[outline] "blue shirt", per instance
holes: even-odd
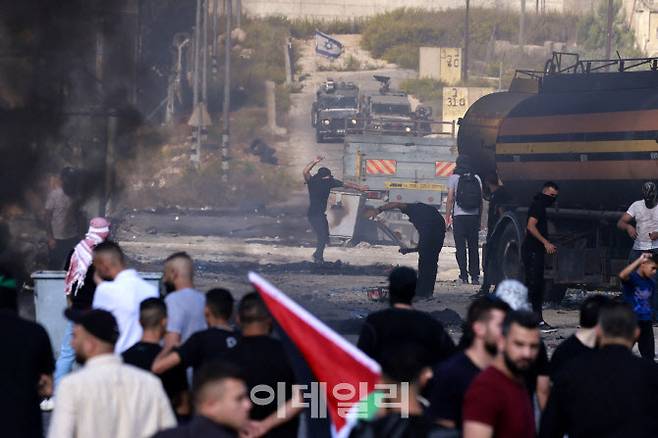
[[[631,305],[639,321],[649,321],[653,319],[653,312],[652,308],[653,298],[655,291],[655,279],[651,278],[644,278],[636,272],[632,272],[627,280],[622,282],[624,300]]]

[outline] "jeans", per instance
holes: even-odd
[[[545,284],[544,281],[544,268],[545,252],[537,250],[530,250],[523,248],[522,252],[523,262],[525,270],[525,283],[528,289],[529,299],[532,306],[532,310],[536,313],[541,320],[543,320],[542,308]]]
[[[456,249],[456,257],[460,272],[460,278],[464,280],[468,280],[468,274],[473,279],[479,279],[480,273],[479,250],[479,239],[480,219],[480,215],[460,215],[454,216],[453,225],[453,232]],[[467,267],[467,245],[468,247],[468,270]]]
[[[653,321],[638,321],[638,326],[640,330],[640,334],[637,342],[639,351],[642,358],[649,360],[654,361],[655,355],[655,344],[653,330]]]
[[[316,235],[317,240],[316,245],[316,250],[312,256],[316,259],[323,259],[323,255],[325,247],[329,242],[329,232],[328,223],[327,219],[326,214],[321,214],[317,215],[309,215],[308,219],[311,226]]]
[[[68,321],[65,329],[60,348],[60,352],[56,364],[54,378],[55,389],[57,387],[62,378],[72,371],[76,356],[73,347],[71,346],[71,342],[73,334],[73,322]]]
[[[437,275],[439,255],[444,242],[445,233],[430,233],[426,235],[423,232],[420,236],[418,247],[419,256],[418,263],[418,278],[416,288],[416,296],[423,297],[432,297]]]

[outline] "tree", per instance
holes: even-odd
[[[607,39],[607,30],[608,2],[600,0],[596,11],[592,14],[585,16],[579,21],[578,28],[578,42],[579,46],[585,49],[588,57],[601,57],[604,55]],[[619,51],[622,57],[631,57],[640,55],[640,51],[636,49],[633,30],[627,24],[620,0],[613,1],[613,24],[612,47],[613,57],[615,50]]]

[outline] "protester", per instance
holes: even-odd
[[[423,353],[423,347],[414,343],[407,343],[389,346],[383,351],[381,364],[382,368],[382,383],[387,385],[386,396],[381,401],[388,406],[381,409],[376,418],[369,422],[362,421],[357,424],[350,434],[350,438],[387,438],[391,437],[410,438],[427,438],[436,436],[439,427],[431,422],[424,414],[424,410],[421,401],[421,391],[431,377],[432,371],[420,359]]]
[[[213,289],[207,292],[204,313],[208,328],[194,334],[183,344],[167,354],[156,359],[152,367],[153,372],[160,374],[181,364],[185,368],[192,367],[196,372],[207,362],[211,360],[225,358],[230,350],[237,346],[239,337],[230,324],[229,321],[233,312],[234,300],[230,292],[224,289]]]
[[[164,349],[168,350],[188,340],[192,334],[207,328],[204,316],[205,298],[203,293],[194,289],[194,266],[192,258],[186,252],[179,252],[171,255],[165,260],[163,281],[167,294],[165,298],[168,314],[167,332],[164,339]]]
[[[91,309],[96,288],[94,278],[95,270],[93,266],[93,249],[108,238],[110,223],[103,217],[95,217],[90,222],[86,236],[71,250],[65,267],[67,271],[65,278],[65,292],[69,307],[74,309],[85,310]],[[57,359],[55,373],[55,389],[63,377],[71,371],[75,360],[75,353],[71,345],[71,340],[73,333],[73,324],[68,320],[62,339],[59,355]]]
[[[540,438],[561,438],[567,435],[571,438],[610,438],[623,437],[646,438],[658,436],[658,396],[658,369],[655,364],[632,355],[631,349],[639,333],[636,317],[631,307],[623,302],[601,307],[599,325],[597,329],[599,337],[599,349],[579,356],[566,364],[556,380],[547,408],[543,416],[540,434]]]
[[[77,244],[80,228],[78,220],[79,210],[75,197],[76,190],[74,178],[74,170],[68,167],[61,170],[60,176],[53,176],[50,181],[51,188],[45,204],[45,221],[48,240],[48,246],[50,250],[48,268],[54,270],[59,270],[63,269],[68,252]]]
[[[113,354],[119,335],[119,328],[115,319],[110,312],[98,309],[86,311],[67,309],[64,315],[75,324],[72,344],[79,362],[85,363],[81,369],[63,378],[58,389],[57,401],[49,429],[49,438],[86,437],[104,438],[129,437],[150,437],[159,430],[176,425],[173,413],[159,379],[151,374],[132,366],[123,364],[120,357]]]
[[[529,370],[525,373],[526,387],[533,400],[536,398],[538,407],[541,411],[545,408],[550,392],[550,366],[547,351],[545,344],[542,339],[540,343],[539,351],[536,359],[531,366]],[[495,295],[509,305],[512,310],[519,311],[529,311],[531,308],[528,302],[528,290],[519,280],[503,280],[497,287]]]
[[[167,306],[161,298],[149,298],[140,303],[140,314],[139,321],[143,331],[141,340],[128,349],[122,354],[124,362],[150,372],[155,359],[162,350],[160,343],[165,336],[167,324]],[[178,420],[185,420],[191,413],[190,408],[187,379],[185,368],[177,366],[161,374],[160,379]]]
[[[484,369],[491,365],[497,354],[498,343],[502,335],[502,325],[505,317],[510,308],[505,302],[494,297],[484,297],[474,301],[469,307],[460,346],[465,348],[434,368],[434,381],[430,396],[430,407],[428,416],[439,425],[451,429],[462,429],[462,407],[465,393],[475,377]]]
[[[622,230],[626,231],[630,238],[634,240],[633,246],[628,259],[629,264],[638,258],[644,252],[658,253],[658,192],[656,186],[653,182],[645,182],[642,189],[644,199],[633,202],[619,220],[617,225]],[[635,220],[635,227],[630,223]]]
[[[0,362],[0,421],[2,425],[2,437],[43,438],[42,416],[39,407],[40,399],[52,395],[52,375],[54,368],[54,359],[50,341],[48,335],[42,326],[21,318],[18,313],[18,286],[14,273],[2,266],[0,270],[0,330],[3,342],[3,358]]]
[[[488,250],[490,246],[490,240],[496,225],[505,212],[505,207],[510,201],[510,197],[505,188],[500,182],[498,175],[494,173],[488,175],[485,179],[489,192],[489,204],[487,220],[487,243],[484,250],[484,274],[483,283],[478,295],[482,296],[490,293],[490,288],[494,281],[489,263],[493,260],[495,254],[489,254]]]
[[[218,361],[212,361],[202,367],[199,373],[195,376],[194,391],[195,416],[188,424],[156,434],[153,438],[237,438],[240,431],[245,429],[248,424],[251,404],[244,379],[239,369],[233,365]]]
[[[457,159],[455,170],[448,180],[448,193],[446,207],[446,218],[448,226],[453,226],[453,231],[456,250],[456,256],[460,271],[460,280],[465,284],[469,284],[469,273],[472,285],[479,285],[480,268],[479,261],[479,232],[481,228],[482,200],[482,183],[479,176],[475,174],[470,156],[460,155]],[[467,246],[468,248],[468,260],[467,257]]]
[[[389,296],[390,308],[372,313],[365,320],[356,346],[376,361],[380,362],[382,352],[387,346],[410,342],[419,343],[423,348],[423,357],[422,361],[424,365],[431,366],[446,359],[455,352],[455,347],[454,343],[440,322],[427,313],[413,309],[412,304],[416,289],[416,272],[412,268],[404,267],[399,267],[392,270],[389,276]]]
[[[135,270],[127,268],[124,255],[119,245],[111,241],[106,241],[96,246],[93,252],[93,263],[98,277],[104,281],[97,286],[93,299],[92,308],[103,309],[111,312],[118,322],[120,332],[120,336],[115,346],[117,353],[121,353],[139,341],[142,335],[142,331],[139,321],[139,304],[147,298],[158,297],[158,290],[140,277]]]
[[[532,309],[540,319],[540,329],[544,334],[555,330],[544,321],[542,309],[544,294],[544,274],[545,254],[553,254],[558,250],[548,239],[548,222],[546,209],[555,203],[559,189],[556,183],[546,181],[541,192],[535,196],[528,212],[527,231],[522,247],[522,257],[525,268],[525,281],[529,290]]]
[[[345,187],[351,188],[362,191],[368,188],[355,184],[334,179],[329,168],[323,167],[319,168],[316,174],[312,176],[310,171],[325,158],[318,156],[315,160],[311,161],[303,170],[303,176],[308,188],[310,204],[308,210],[308,220],[317,237],[316,249],[313,255],[313,261],[317,263],[324,263],[324,251],[325,247],[329,242],[329,230],[326,215],[326,211],[329,194],[332,188]]]
[[[580,307],[579,327],[576,332],[560,344],[552,354],[549,367],[551,379],[554,382],[557,376],[566,365],[572,360],[581,355],[592,351],[596,346],[597,337],[596,330],[598,324],[600,309],[611,301],[604,295],[597,294],[586,298]]]
[[[419,256],[418,263],[418,276],[416,292],[417,297],[432,297],[434,290],[438,267],[438,260],[444,241],[446,230],[445,221],[437,209],[423,203],[388,203],[368,213],[371,218],[386,210],[399,209],[403,214],[407,215],[419,234],[419,241],[416,248],[403,248],[399,251],[404,255],[413,252],[418,252]]]
[[[250,426],[251,430],[270,438],[297,437],[299,422],[298,415],[301,408],[290,408],[293,396],[293,385],[297,382],[282,343],[270,336],[272,329],[272,318],[265,304],[256,292],[245,294],[238,306],[238,320],[242,336],[238,345],[227,354],[227,361],[236,364],[244,375],[250,393],[256,386],[263,385],[272,389],[277,393],[277,397],[267,403],[254,403],[250,413],[251,422]],[[279,392],[277,388],[282,384],[285,389],[285,401],[277,400]],[[284,412],[278,412],[278,401],[287,407]]]
[[[619,277],[622,283],[623,293],[623,298],[632,308],[635,313],[639,329],[638,348],[642,357],[648,360],[654,361],[655,357],[655,344],[653,330],[653,318],[654,314],[652,304],[655,298],[656,275],[656,271],[658,263],[658,254],[642,253],[637,259],[620,272]]]
[[[507,314],[503,327],[503,335],[498,344],[498,354],[492,365],[477,376],[466,393],[463,407],[464,429],[463,438],[485,438],[496,437],[535,438],[535,424],[533,410],[524,382],[524,375],[536,359],[540,344],[539,322],[535,314],[525,311],[513,311]]]

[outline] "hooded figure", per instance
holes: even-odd
[[[65,292],[68,297],[72,292],[75,296],[83,285],[87,271],[93,260],[93,249],[99,244],[105,241],[109,234],[109,228],[110,224],[105,218],[97,217],[90,220],[90,225],[85,238],[76,245],[71,256],[68,270],[65,279]],[[75,290],[72,289],[75,284]]]

